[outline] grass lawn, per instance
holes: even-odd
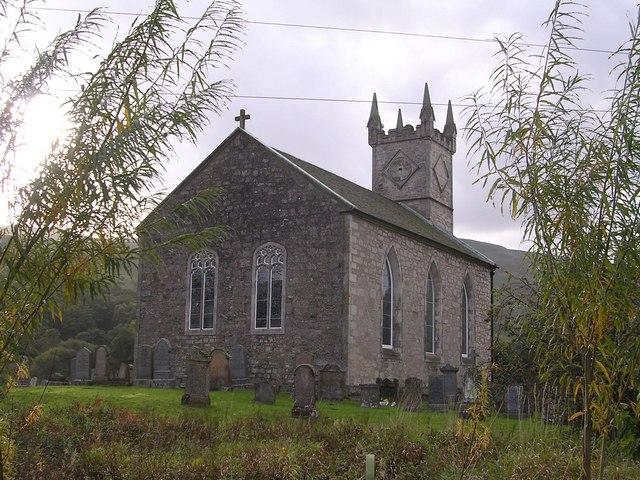
[[[577,434],[571,428],[548,425],[534,419],[516,420],[493,416],[475,427],[468,422],[460,422],[455,415],[426,412],[408,413],[396,408],[363,409],[354,400],[337,403],[318,402],[319,418],[314,420],[291,418],[292,400],[290,394],[279,394],[275,405],[258,405],[253,402],[253,391],[211,392],[211,407],[187,407],[180,404],[182,390],[100,386],[15,388],[0,404],[7,430],[14,432],[15,452],[12,464],[16,478],[97,479],[234,479],[363,478],[365,453],[376,454],[376,478],[459,480],[463,468],[465,480],[495,479],[534,480],[576,479],[579,474],[579,443]],[[605,479],[628,480],[640,478],[640,465],[612,452]],[[28,416],[36,404],[43,405],[39,415]]]
[[[226,421],[236,418],[258,415],[267,419],[288,420],[297,421],[289,416],[294,402],[290,394],[282,393],[278,395],[275,405],[265,405],[253,403],[253,390],[238,390],[210,392],[211,406],[207,408],[184,406],[180,404],[183,389],[162,389],[104,386],[67,386],[63,387],[51,387],[15,388],[0,409],[39,403],[47,410],[56,411],[77,402],[89,403],[99,398],[117,406],[141,412],[174,417],[188,415],[204,420],[213,419]],[[432,412],[410,413],[396,407],[381,407],[377,409],[362,408],[357,401],[346,400],[334,403],[319,401],[317,407],[320,417],[334,420],[348,418],[366,424],[401,424],[411,432],[419,434],[427,430],[452,430],[456,419],[455,413],[436,413]],[[569,429],[547,424],[531,419],[515,420],[496,415],[487,420],[494,432],[509,438],[517,437],[528,438],[539,435],[570,436]]]

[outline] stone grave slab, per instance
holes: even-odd
[[[151,386],[153,373],[153,347],[149,345],[144,344],[138,346],[138,349],[136,357],[136,374],[135,385],[140,386]]]
[[[269,404],[275,404],[276,396],[276,392],[274,387],[270,383],[265,381],[255,383],[255,391],[254,400],[256,403]]]
[[[107,380],[107,350],[105,346],[99,346],[95,352],[95,370],[93,380],[97,383],[105,383]]]
[[[83,382],[89,381],[91,377],[91,354],[90,350],[85,347],[81,347],[78,351],[76,355],[76,380]]]
[[[403,387],[400,403],[405,411],[414,412],[420,411],[422,406],[422,397],[423,383],[421,379],[414,377],[410,377],[405,380],[404,389]]]
[[[510,385],[507,389],[506,395],[506,399],[505,403],[506,411],[507,416],[514,418],[522,418],[522,413],[523,385]]]
[[[193,405],[210,406],[209,389],[210,375],[209,358],[198,358],[189,358],[186,363],[186,369],[185,392],[180,402],[184,405]]]
[[[317,411],[315,407],[316,396],[315,371],[311,365],[307,364],[302,364],[297,366],[294,372],[294,405],[292,411],[292,416],[297,417],[317,417]]]
[[[229,355],[222,349],[216,349],[211,353],[210,368],[210,376],[211,374],[210,387],[213,390],[228,389],[231,385],[231,379]]]
[[[339,366],[331,364],[328,364],[320,370],[319,381],[319,397],[324,400],[333,401],[340,401],[344,399],[346,395],[346,375],[344,371],[339,368]]]
[[[447,404],[444,392],[444,379],[442,375],[433,375],[429,377],[428,388],[428,394],[429,410],[441,412],[448,410],[448,404]]]
[[[232,387],[241,388],[251,386],[249,379],[247,356],[244,346],[237,344],[232,346],[229,352],[229,365]]]
[[[385,379],[378,378],[375,382],[379,385],[380,393],[380,399],[386,400],[390,403],[398,402],[399,396],[399,383],[398,379],[394,379],[384,378]]]
[[[360,397],[361,407],[368,408],[379,408],[380,404],[380,387],[376,382],[375,384],[362,384],[359,386],[360,390]]]

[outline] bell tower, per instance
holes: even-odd
[[[370,116],[367,124],[369,144],[372,148],[372,187],[373,191],[413,209],[434,224],[450,232],[453,226],[452,165],[452,157],[456,150],[456,139],[457,133],[450,100],[448,104],[445,124],[442,133],[434,127],[435,117],[430,98],[428,85],[425,84],[422,105],[419,115],[420,123],[415,128],[411,125],[404,125],[400,108],[395,128],[385,133],[378,110],[377,97],[374,92]]]

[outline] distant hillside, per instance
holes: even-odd
[[[507,281],[510,274],[518,278],[524,277],[528,277],[528,271],[527,252],[522,250],[508,249],[502,246],[494,244],[468,239],[461,239],[466,243],[494,261],[499,267],[496,271],[494,279],[494,287],[497,289],[503,286]]]

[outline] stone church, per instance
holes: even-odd
[[[222,195],[208,221],[184,225],[185,230],[222,225],[227,234],[202,251],[161,249],[158,259],[141,261],[139,272],[139,327],[135,360],[140,363],[140,350],[162,342],[170,378],[183,379],[186,359],[194,349],[242,350],[248,381],[268,380],[286,387],[291,382],[297,356],[303,354],[319,369],[328,364],[338,365],[346,374],[346,384],[352,388],[381,379],[421,378],[425,382],[445,364],[457,367],[460,378],[471,367],[489,363],[492,332],[490,313],[492,279],[495,263],[453,235],[452,177],[457,132],[450,101],[442,131],[436,130],[434,113],[426,84],[417,127],[404,124],[399,110],[396,127],[384,132],[375,93],[367,126],[372,155],[372,190],[368,189],[260,141],[244,128],[245,114],[241,111],[240,125],[161,203],[152,215],[164,213],[212,185],[222,189]],[[159,234],[156,238],[141,238],[141,242],[163,240]]]

